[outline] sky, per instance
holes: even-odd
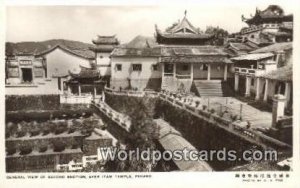
[[[254,15],[256,7],[262,10],[266,8],[269,4],[221,4],[217,5],[209,4],[200,4],[192,5],[188,4],[169,6],[162,5],[162,6],[96,6],[8,6],[6,10],[6,41],[12,42],[31,41],[40,41],[52,39],[66,39],[80,41],[90,43],[98,35],[116,35],[122,44],[128,42],[138,35],[150,36],[154,36],[155,30],[155,23],[163,31],[174,23],[183,18],[185,10],[187,10],[187,18],[193,25],[203,31],[209,26],[218,26],[230,32],[237,32],[247,25],[241,21],[241,14],[249,18],[251,14]],[[291,6],[279,4],[288,13],[293,13]]]

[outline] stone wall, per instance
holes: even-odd
[[[156,117],[159,117],[170,123],[173,127],[181,133],[185,139],[186,139],[194,146],[199,150],[221,150],[225,148],[227,151],[231,149],[237,151],[237,156],[241,156],[241,152],[247,149],[258,148],[258,147],[218,127],[214,125],[211,125],[207,122],[185,111],[170,105],[167,103],[162,101],[158,101],[156,108]],[[216,170],[224,170],[234,166],[240,165],[246,163],[242,161],[236,161],[232,162],[228,161],[221,161],[213,160],[208,163]]]

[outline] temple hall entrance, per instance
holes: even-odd
[[[33,78],[32,73],[32,69],[30,68],[21,68],[22,74],[22,78],[23,82],[32,82]]]

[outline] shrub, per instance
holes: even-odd
[[[16,134],[17,139],[18,138],[23,137],[27,134],[26,133],[25,131],[17,131]]]
[[[79,148],[79,145],[75,143],[73,145],[72,143],[71,149],[75,149]]]
[[[7,155],[12,155],[16,153],[16,148],[7,148],[6,151],[7,151]]]
[[[31,131],[30,132],[30,137],[36,136],[40,134],[40,130],[39,129],[35,129]]]
[[[26,155],[32,152],[32,147],[28,146],[24,146],[20,148],[20,155]]]
[[[215,113],[215,109],[212,108],[210,111],[212,114]]]
[[[196,106],[197,108],[200,104],[200,101],[196,101],[195,104],[196,102]]]
[[[206,104],[205,106],[204,104],[202,107],[203,110],[206,110],[207,108]]]
[[[74,127],[70,127],[68,130],[68,134],[74,133],[76,129]]]
[[[8,132],[5,133],[5,138],[8,138],[12,135]]]
[[[52,149],[56,152],[60,152],[66,149],[64,148],[66,147],[64,143],[60,142],[55,142],[53,145],[54,148]]]
[[[44,153],[46,150],[47,152],[48,146],[40,146],[39,148],[39,152],[42,153]]]
[[[62,134],[65,130],[65,128],[63,127],[57,127],[55,131],[55,135]]]
[[[50,133],[50,129],[48,128],[44,128],[42,132],[43,137],[44,136],[49,134]]]

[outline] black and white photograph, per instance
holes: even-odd
[[[277,182],[287,181],[298,168],[294,162],[299,159],[299,132],[295,133],[295,126],[299,126],[298,118],[294,119],[299,113],[293,107],[298,101],[293,77],[294,47],[296,13],[292,3],[265,3],[257,1],[250,4],[188,4],[174,6],[170,3],[161,5],[157,4],[128,6],[123,4],[117,5],[10,5],[5,7],[3,46],[3,90],[3,136],[5,144],[2,149],[6,179],[19,179],[14,175],[41,174],[81,175],[90,174],[142,174],[155,180],[155,173],[169,174],[169,172],[212,174],[219,172],[227,172],[233,174],[230,178],[243,182]]]

